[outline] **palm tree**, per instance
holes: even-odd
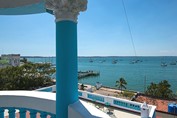
[[[128,84],[127,83],[123,77],[120,78],[120,79],[116,81],[116,85],[115,86],[120,89],[121,89],[121,94],[122,92],[122,88],[126,89],[126,86],[124,86]]]
[[[145,94],[155,96],[159,96],[158,84],[151,82],[149,86],[148,86],[146,91]]]
[[[155,97],[167,99],[168,98],[173,98],[174,97],[173,94],[172,90],[170,89],[171,85],[169,84],[167,80],[164,80],[162,81],[157,84],[156,84],[152,82],[147,88],[146,92],[144,92],[148,95],[154,96]]]

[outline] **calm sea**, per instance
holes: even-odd
[[[115,83],[120,77],[124,77],[128,84],[127,85],[127,89],[138,91],[142,91],[143,92],[150,83],[153,82],[157,83],[163,80],[168,80],[171,85],[171,88],[176,94],[177,90],[177,65],[170,65],[171,62],[175,62],[177,61],[177,57],[136,57],[137,58],[136,59],[141,60],[138,63],[132,64],[131,63],[135,58],[135,57],[80,57],[78,59],[78,71],[86,71],[91,70],[98,71],[100,72],[100,76],[96,77],[91,77],[79,80],[80,83],[82,83],[94,85],[97,83],[95,82],[101,82],[104,86],[115,87]],[[36,62],[50,62],[54,64],[55,64],[56,59],[53,57],[46,57],[44,58],[28,58],[29,61]],[[160,63],[164,62],[168,65],[166,67],[162,67]],[[118,60],[117,63],[113,64],[113,60]],[[91,59],[94,62],[90,62]]]

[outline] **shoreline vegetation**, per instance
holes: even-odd
[[[171,103],[176,103],[177,101],[177,95],[173,94],[171,88],[170,90],[171,85],[169,84],[167,80],[163,80],[157,84],[152,82],[147,88],[147,90],[143,93],[135,91],[126,90],[126,86],[127,84],[126,80],[122,77],[115,82],[115,86],[116,88],[104,86],[101,83],[101,87],[97,87],[99,82],[97,82],[96,86],[87,85],[81,84],[80,89],[80,90],[84,90],[95,93],[103,95],[115,97],[119,98],[126,99],[133,101],[136,101],[142,103],[146,102],[148,104],[157,106],[156,110],[160,112],[163,112],[168,113],[168,104]]]
[[[19,66],[13,67],[14,66],[10,66],[3,68],[0,69],[0,90],[34,90],[39,88],[44,87],[50,86],[55,84],[55,83],[51,78],[50,76],[55,72],[55,68],[53,68],[52,69],[51,64],[47,63],[34,63],[28,62],[26,61],[28,60],[24,59],[20,62],[24,63]]]

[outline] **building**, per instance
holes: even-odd
[[[2,55],[1,56],[1,60],[6,60],[7,61],[9,65],[14,66],[19,66],[20,64],[20,54],[6,54],[8,55],[4,54]]]

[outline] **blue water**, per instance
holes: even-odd
[[[101,72],[99,77],[92,77],[84,79],[79,80],[80,83],[95,85],[96,82],[101,82],[104,86],[115,87],[115,83],[120,77],[124,77],[128,84],[127,85],[127,89],[138,91],[144,91],[145,87],[146,86],[147,86],[152,82],[158,83],[159,82],[166,79],[171,84],[171,88],[176,94],[177,90],[177,65],[170,65],[170,62],[177,61],[177,57],[138,57],[136,58],[143,61],[135,64],[130,64],[134,58],[135,57],[84,57],[79,57],[78,60],[78,69],[79,71],[83,71],[92,70]],[[54,64],[55,64],[55,60],[56,61],[54,57],[49,57],[45,58],[28,58],[29,61],[36,62],[50,62]],[[161,67],[161,62],[165,62],[168,64],[167,67]],[[112,64],[113,59],[114,60],[116,59],[119,61],[115,64]],[[94,60],[92,61],[94,62],[89,62],[90,59]],[[105,62],[101,62],[101,61],[105,60]]]

